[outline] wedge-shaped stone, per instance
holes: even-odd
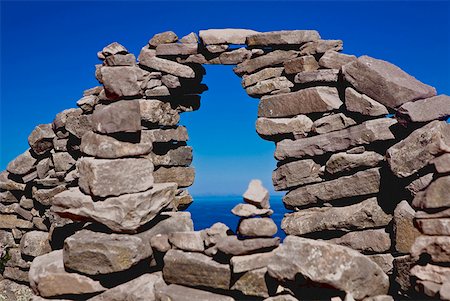
[[[325,168],[326,172],[330,174],[335,174],[343,172],[348,172],[355,169],[373,167],[377,166],[380,162],[384,160],[384,156],[372,151],[369,151],[358,154],[351,154],[344,152],[333,154],[326,163]]]
[[[123,101],[116,102],[109,105],[101,106],[97,106],[92,115],[92,124],[95,131],[99,133],[108,134],[123,132],[129,133],[138,132],[141,130],[141,124],[140,107],[138,101],[121,100]]]
[[[139,95],[140,91],[137,74],[139,70],[135,67],[124,66],[120,66],[108,67],[105,66],[100,68],[102,83],[103,83],[106,95],[110,99],[119,99],[125,97],[129,97]]]
[[[136,64],[136,59],[134,55],[132,54],[114,54],[116,55],[112,55],[105,58],[104,62],[106,66],[135,66]]]
[[[148,258],[152,255],[152,249],[147,247],[147,244],[140,238],[136,236],[121,234],[108,234],[86,230],[82,230],[64,240],[64,265],[66,269],[70,269],[81,273],[90,275],[107,274],[126,270],[133,266],[142,260]]]
[[[299,45],[308,42],[319,40],[320,36],[318,32],[314,30],[285,30],[281,31],[264,32],[247,37],[247,46],[260,46],[283,45]]]
[[[152,99],[140,99],[139,102],[141,116],[141,120],[154,124],[162,126],[172,126],[176,125],[179,121],[179,115],[177,111],[171,108],[170,103],[166,103],[158,100]]]
[[[253,218],[248,218],[241,220],[238,226],[238,233],[243,236],[248,237],[271,237],[276,234],[278,229],[276,225],[271,218],[266,217],[260,218],[255,217]]]
[[[283,199],[285,206],[289,208],[299,207],[316,203],[320,201],[332,201],[351,197],[369,195],[379,192],[380,184],[380,173],[378,168],[362,171],[361,171],[349,176],[344,176],[336,179],[309,185],[298,188],[287,193]]]
[[[238,74],[243,74],[245,73],[250,74],[261,69],[268,67],[274,67],[283,63],[285,61],[296,57],[299,55],[295,51],[291,51],[275,50],[264,55],[244,61],[244,62],[239,64],[234,68],[234,72]]]
[[[164,287],[164,281],[161,272],[157,272],[150,274],[145,274],[134,279],[119,285],[104,292],[92,298],[88,299],[88,301],[120,301],[127,300],[131,301],[150,300],[148,301],[156,300],[156,288],[163,284]]]
[[[161,288],[157,291],[157,295],[158,295],[161,301],[167,301],[171,300],[182,301],[194,301],[192,300],[201,301],[232,301],[236,300],[231,297],[214,293],[207,291],[191,288],[174,284],[172,284]]]
[[[141,143],[161,143],[175,141],[179,141],[183,142],[188,140],[188,134],[186,128],[183,126],[179,126],[172,129],[163,129],[143,130],[141,133]]]
[[[387,150],[387,159],[391,169],[396,176],[402,178],[410,176],[429,164],[436,157],[446,152],[450,152],[450,125],[444,121],[434,121],[414,131],[406,138],[393,146]]]
[[[421,232],[422,233],[428,235],[437,235],[446,236],[444,235],[450,236],[450,218],[437,218],[433,219],[416,219],[415,221],[417,225]]]
[[[225,44],[245,44],[246,38],[251,35],[258,34],[259,32],[253,30],[245,29],[236,29],[229,28],[225,29],[217,29],[199,30],[199,36],[202,41],[204,45]]]
[[[117,54],[128,54],[128,50],[122,45],[116,42],[114,42],[106,46],[102,49],[102,54],[106,57]]]
[[[156,47],[159,45],[164,44],[173,43],[177,42],[178,38],[178,36],[172,31],[165,31],[167,32],[158,33],[153,36],[149,41],[148,44],[151,46]]]
[[[204,243],[200,232],[196,231],[190,231],[188,232],[173,232],[168,235],[169,242],[178,249],[190,252],[204,252]]]
[[[413,122],[428,122],[434,120],[440,119],[444,119],[450,116],[450,97],[446,95],[440,95],[429,98],[406,103],[401,106],[398,110],[397,113],[403,118]]]
[[[341,40],[319,40],[315,41],[306,43],[300,47],[300,54],[303,55],[307,55],[320,54],[324,53],[328,51],[339,51],[343,49],[343,41]]]
[[[220,54],[218,58],[220,64],[225,65],[235,65],[243,62],[251,58],[252,54],[252,52],[251,51],[246,49],[247,48],[241,48],[229,51]],[[212,60],[208,62],[212,63]]]
[[[270,252],[256,254],[237,256],[233,256],[230,260],[230,265],[231,263],[232,270],[235,274],[244,272],[265,267],[269,264],[273,256],[274,251]]]
[[[339,245],[348,247],[361,252],[365,254],[382,253],[390,251],[391,245],[391,240],[389,234],[383,229],[377,229],[375,230],[368,230],[351,232],[344,235],[338,238],[336,238],[326,241],[329,242],[334,243]]]
[[[257,133],[263,137],[274,139],[278,136],[292,133],[294,137],[298,138],[302,138],[306,136],[311,130],[313,123],[311,119],[305,115],[300,115],[290,118],[269,118],[261,117],[257,119],[256,125],[256,129]]]
[[[28,142],[30,146],[36,154],[42,154],[50,150],[53,146],[53,138],[55,137],[55,133],[53,131],[51,124],[43,124],[36,126],[28,138]]]
[[[155,218],[161,211],[172,203],[176,192],[176,185],[173,183],[164,183],[162,184],[155,184],[153,188],[143,192],[123,195],[116,197],[111,197],[101,201],[93,201],[89,195],[84,194],[77,188],[72,188],[55,196],[52,201],[52,211],[57,213],[61,216],[78,220],[93,221],[100,223],[117,232],[133,232]]]
[[[180,167],[174,166],[176,167],[159,167],[153,174],[155,183],[162,183],[171,182],[176,183],[180,187],[187,187],[192,185],[195,177],[195,169],[191,167]]]
[[[34,259],[31,265],[29,274],[30,284],[35,293],[43,297],[52,297],[66,295],[81,295],[101,292],[106,290],[99,282],[80,274],[67,272],[64,267],[63,260],[63,250],[57,250],[38,257]]]
[[[254,205],[259,208],[264,208],[266,209],[270,208],[269,198],[270,198],[268,190],[263,186],[261,180],[256,179],[252,179],[254,180],[251,180],[246,191],[245,191],[243,195],[244,201],[250,204]]]
[[[337,89],[332,87],[313,87],[289,93],[263,97],[260,102],[258,108],[258,117],[287,117],[296,115],[331,111],[339,108],[343,104],[339,97]]]
[[[300,235],[328,230],[352,231],[385,226],[391,221],[392,217],[384,212],[377,202],[376,198],[371,198],[362,202],[352,205],[344,207],[328,207],[305,209],[294,213],[286,214],[282,221],[281,228],[289,235]]]
[[[359,300],[369,296],[374,296],[387,293],[389,286],[389,280],[387,276],[376,263],[372,262],[369,258],[352,249],[324,242],[291,236],[288,236],[281,247],[276,250],[272,261],[268,267],[268,272],[270,276],[280,280],[295,280],[298,274],[316,283],[330,286],[353,295],[353,297]],[[301,258],[306,260],[297,260]]]
[[[433,180],[433,173],[429,173],[425,175],[418,178],[414,180],[409,184],[405,187],[410,193],[413,197],[414,196],[419,192],[425,189]]]
[[[152,56],[146,52],[140,54],[139,60],[140,58],[139,64],[145,67],[158,71],[160,71],[184,78],[194,78],[195,74],[194,70],[188,66],[180,64],[176,62]]]
[[[197,253],[185,252],[178,250],[169,250],[164,257],[164,264],[163,273],[165,281],[169,283],[191,286],[200,286],[228,290],[230,286],[231,272],[228,264],[221,264],[215,261],[211,258],[203,254]]]
[[[116,159],[114,160],[88,158],[86,157],[78,160],[79,182],[79,187],[84,193],[100,197],[117,196],[128,193],[134,193],[147,190],[153,186],[153,165],[150,160],[142,158]]]
[[[446,236],[419,236],[415,241],[411,249],[411,256],[418,259],[420,255],[424,254],[428,254],[431,259],[431,261],[439,263],[445,263],[450,261],[450,237]]]
[[[34,169],[37,162],[37,160],[31,155],[30,150],[28,150],[23,153],[17,157],[7,165],[7,171],[13,174],[22,175],[24,175],[30,172]]]
[[[345,104],[348,111],[360,113],[360,114],[370,116],[378,116],[385,115],[389,113],[386,107],[378,102],[363,94],[358,93],[357,91],[350,87],[345,89]]]
[[[353,146],[366,145],[376,141],[383,141],[395,139],[390,127],[398,122],[394,119],[383,118],[381,119],[369,120],[359,125],[353,126],[349,128],[312,137],[296,140],[284,140],[278,143],[276,148],[275,155],[276,159],[280,160],[284,160],[288,158],[302,158],[306,156],[314,156],[326,153],[346,150]]]
[[[313,71],[319,69],[319,67],[318,63],[314,57],[315,56],[309,55],[305,55],[307,56],[303,56],[289,60],[284,62],[284,67],[286,74],[295,74],[300,72],[304,72]]]
[[[320,59],[318,64],[322,67],[330,69],[341,69],[342,66],[357,60],[356,56],[352,55],[343,54],[335,51],[327,51]]]
[[[235,290],[242,292],[244,295],[249,296],[265,297],[269,297],[269,291],[268,284],[266,281],[267,268],[264,267],[259,269],[248,271],[241,275],[234,283],[230,289]]]
[[[283,75],[282,77],[278,77],[264,80],[259,82],[255,85],[251,86],[247,88],[246,89],[247,94],[251,96],[255,96],[267,94],[274,91],[292,87],[295,85],[285,77]]]
[[[172,43],[170,44],[161,44],[156,47],[156,55],[158,56],[163,55],[161,56],[168,55],[185,55],[196,54],[197,52],[198,44],[180,44]]]
[[[318,70],[308,71],[298,73],[295,77],[294,80],[295,83],[299,83],[303,84],[310,83],[333,83],[338,81],[338,77],[339,71],[338,69],[322,69]]]
[[[266,68],[259,71],[253,74],[248,75],[244,75],[242,79],[242,85],[245,89],[246,88],[264,80],[266,80],[272,78],[280,77],[284,69],[283,67],[274,67],[272,68]]]
[[[219,240],[216,245],[217,249],[224,254],[236,256],[239,255],[246,255],[260,252],[269,251],[277,247],[280,243],[280,238],[256,238],[250,239],[240,240],[235,236],[228,236]]]
[[[435,96],[436,92],[435,88],[422,83],[396,66],[385,61],[372,58],[368,56],[360,56],[357,60],[342,67],[342,70],[346,80],[358,91],[365,94],[376,101],[390,108],[395,108],[407,102],[430,97]]]
[[[393,226],[394,238],[395,244],[395,248],[398,252],[403,253],[409,253],[412,245],[417,237],[420,236],[420,233],[413,224],[415,212],[413,208],[409,204],[407,201],[404,200],[398,204],[394,211]]]
[[[312,131],[319,134],[323,134],[343,129],[347,128],[356,124],[356,123],[352,118],[348,117],[342,113],[336,113],[338,114],[333,114],[325,116],[314,121],[312,128]]]
[[[320,170],[321,166],[310,159],[295,161],[280,166],[273,172],[272,177],[273,185],[276,190],[285,190],[289,188],[322,181],[322,178],[320,176],[321,171]]]
[[[80,150],[85,154],[99,158],[112,159],[124,157],[130,157],[144,155],[149,154],[152,149],[152,143],[133,143],[121,141],[109,136],[104,135],[100,135],[93,132],[86,132],[82,137],[81,141]]]
[[[273,210],[269,209],[260,209],[255,206],[251,204],[238,204],[230,211],[235,215],[241,217],[245,217],[264,216],[268,216],[272,214],[273,214]]]
[[[446,176],[437,179],[428,186],[428,188],[424,191],[417,193],[412,203],[414,207],[424,209],[428,209],[443,208],[450,207],[450,176]]]

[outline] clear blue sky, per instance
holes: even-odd
[[[435,86],[439,93],[450,94],[450,39],[449,28],[450,2],[292,2],[167,2],[16,2],[1,1],[1,105],[0,170],[5,169],[8,162],[26,149],[28,135],[37,124],[51,122],[57,112],[74,106],[84,89],[97,85],[94,75],[94,64],[98,63],[96,52],[112,41],[118,41],[136,54],[154,33],[170,30],[175,31],[180,37],[192,31],[211,28],[249,28],[261,31],[288,29],[317,29],[325,39],[343,39],[345,53],[360,55],[366,54],[392,62],[424,82]],[[261,178],[266,186],[271,186],[271,173],[275,166],[273,143],[259,139],[254,129],[258,101],[248,97],[240,86],[240,80],[231,72],[231,67],[209,66],[204,81],[211,89],[203,95],[200,111],[182,116],[182,123],[188,127],[195,156],[194,162],[197,172],[196,182],[190,191],[194,194],[241,194],[251,178]]]

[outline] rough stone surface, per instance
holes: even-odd
[[[273,67],[282,64],[286,60],[288,60],[296,57],[299,55],[294,51],[290,51],[276,50],[267,54],[245,61],[242,63],[238,64],[234,71],[235,73],[240,74],[245,74],[243,73],[249,74],[254,73],[266,67]]]
[[[294,92],[270,96],[264,96],[261,100],[258,107],[258,117],[288,117],[300,114],[306,114],[320,112],[328,112],[339,108],[342,104],[342,102],[339,98],[337,89],[332,87],[312,87]]]
[[[446,95],[439,95],[433,97],[403,104],[402,106],[398,108],[397,113],[399,115],[403,118],[405,118],[409,121],[416,122],[428,122],[434,120],[440,119],[444,119],[450,116],[450,97]]]
[[[92,116],[92,122],[94,130],[99,133],[105,134],[109,134],[121,132],[131,133],[141,131],[141,126],[140,109],[138,101],[132,101],[125,100],[116,102],[109,105],[99,107],[97,106]]]
[[[55,137],[55,133],[53,131],[51,124],[43,124],[36,126],[28,138],[28,142],[30,146],[36,154],[43,154],[48,151],[53,147],[53,138]]]
[[[190,252],[200,252],[204,251],[204,243],[200,232],[196,231],[192,231],[188,232],[174,232],[169,234],[168,238],[170,243],[178,249]]]
[[[335,69],[319,69],[321,70],[316,70],[301,72],[296,75],[293,82],[302,84],[311,83],[333,83],[338,81],[338,78],[339,70]]]
[[[230,28],[226,29],[217,29],[199,30],[199,36],[202,41],[204,45],[227,44],[245,44],[247,37],[251,35],[258,34],[258,32],[253,30],[245,29],[233,29]]]
[[[320,182],[323,180],[320,176],[321,170],[320,172],[321,166],[310,159],[306,159],[292,162],[284,164],[280,166],[274,171],[272,175],[272,179],[275,190],[285,190],[294,187],[312,183]]]
[[[330,174],[335,174],[343,172],[348,172],[355,169],[362,168],[373,167],[377,166],[380,162],[384,160],[384,157],[376,152],[369,151],[358,154],[349,154],[344,152],[335,154],[332,155],[326,163],[325,168],[326,172]]]
[[[18,218],[17,215],[9,214],[0,214],[0,229],[12,229],[16,228],[23,229],[30,229],[34,226],[33,225],[32,223],[26,220]]]
[[[216,246],[219,251],[225,254],[234,256],[241,255],[246,255],[260,252],[262,251],[271,250],[277,247],[280,243],[280,238],[256,238],[243,240],[239,240],[236,236],[227,236],[217,242]]]
[[[267,216],[273,214],[273,210],[269,209],[261,209],[251,204],[238,204],[230,211],[235,215],[241,217],[246,217],[263,216]]]
[[[428,254],[433,262],[441,263],[445,263],[450,261],[450,237],[446,236],[418,236],[410,250],[412,258],[418,258],[422,254]]]
[[[247,37],[247,46],[260,46],[283,45],[288,45],[292,44],[297,45],[302,44],[308,42],[320,40],[320,36],[318,32],[314,30],[284,30],[280,31],[266,32],[253,35]]]
[[[303,56],[289,60],[284,62],[284,67],[286,74],[296,74],[296,73],[312,71],[319,69],[319,67],[318,63],[314,57],[315,56],[309,55],[305,55],[307,56]]]
[[[381,253],[388,252],[391,246],[391,240],[389,234],[383,229],[378,229],[374,230],[368,230],[351,232],[344,235],[338,238],[336,238],[326,241],[329,242],[334,243],[339,245],[348,247],[366,254]]]
[[[29,301],[32,296],[32,291],[29,287],[25,285],[19,284],[10,280],[5,279],[1,279],[3,280],[0,280],[0,292],[3,292],[0,296],[0,301],[8,301],[12,300],[19,301]]]
[[[447,280],[450,275],[450,269],[449,267],[445,267],[429,264],[427,264],[423,266],[419,265],[415,265],[411,270],[411,275],[416,277],[421,280],[428,281],[430,281],[441,284],[447,281]]]
[[[357,91],[350,87],[345,89],[345,104],[348,111],[360,113],[360,114],[370,116],[378,116],[385,115],[389,113],[386,107],[378,102],[363,94],[358,93]]]
[[[380,187],[380,175],[378,167],[370,170],[361,171],[349,176],[344,176],[336,179],[309,185],[298,188],[289,192],[283,199],[284,204],[290,208],[313,204],[322,201],[333,201],[345,198],[374,194],[378,192]]]
[[[372,58],[368,56],[360,56],[357,60],[341,67],[346,80],[358,91],[365,94],[376,101],[388,107],[393,108],[397,107],[407,102],[431,97],[436,95],[436,90],[432,87],[422,83],[402,70],[398,67],[385,61]],[[377,82],[377,85],[372,84]]]
[[[413,223],[414,219],[415,213],[414,209],[410,206],[408,202],[404,200],[398,204],[394,212],[393,224],[393,228],[395,239],[395,248],[398,252],[403,253],[409,253],[412,245],[417,237],[420,236],[420,232],[416,229]]]
[[[288,236],[281,247],[276,250],[272,262],[268,267],[268,273],[273,277],[282,280],[293,280],[299,274],[312,281],[320,284],[327,285],[352,294],[357,299],[361,299],[365,297],[378,295],[387,293],[389,286],[389,279],[379,266],[368,258],[358,252],[348,248],[314,240],[290,236]],[[306,260],[296,260],[303,257]]]
[[[161,71],[176,76],[184,78],[194,78],[195,74],[194,70],[188,66],[180,64],[176,62],[160,58],[155,57],[144,53],[144,55],[141,55],[139,63],[143,66],[157,71]]]
[[[174,149],[169,149],[166,154],[159,155],[151,153],[149,157],[151,158],[154,165],[157,166],[188,166],[191,164],[193,157],[192,151],[192,147],[188,146],[181,146]]]
[[[140,110],[141,116],[141,120],[154,124],[165,126],[172,126],[176,125],[179,121],[179,115],[177,111],[171,108],[170,103],[166,103],[158,100],[152,99],[143,99],[139,101]]]
[[[423,190],[427,187],[429,186],[433,179],[433,173],[429,173],[425,175],[418,178],[419,179],[414,180],[409,184],[405,187],[410,193],[413,197],[414,196],[419,192]]]
[[[387,253],[388,254],[376,254],[366,256],[368,257],[374,262],[388,275],[392,275],[394,270],[394,268],[393,264],[394,258],[391,254]]]
[[[277,136],[291,133],[297,138],[301,138],[306,136],[311,130],[313,124],[312,120],[308,117],[304,115],[299,115],[292,118],[269,118],[261,117],[257,119],[256,126],[256,130],[258,134],[264,137]]]
[[[300,54],[303,55],[309,55],[325,53],[328,51],[339,51],[343,49],[343,41],[341,40],[316,40],[318,41],[308,42],[306,43],[300,47]]]
[[[450,195],[450,176],[446,176],[437,179],[431,183],[429,187],[424,191],[417,193],[412,203],[414,207],[424,209],[430,209],[448,207],[450,206],[450,200],[448,196]]]
[[[31,265],[29,274],[30,284],[35,293],[43,297],[52,297],[66,295],[80,295],[101,292],[106,290],[99,282],[80,274],[67,272],[64,267],[63,260],[63,250],[57,250],[36,258],[33,261]]]
[[[335,51],[327,51],[320,59],[318,64],[322,67],[330,69],[339,69],[346,64],[350,63],[357,60],[356,56],[339,53]]]
[[[178,40],[178,38],[176,34],[172,31],[167,31],[165,32],[155,34],[151,39],[150,39],[148,44],[151,46],[156,47],[161,44],[174,43]]]
[[[150,257],[152,253],[151,248],[148,248],[142,239],[136,236],[117,234],[106,234],[87,230],[83,230],[71,236],[64,241],[64,267],[81,273],[90,275],[107,274],[115,272],[124,271],[128,269],[142,260]]]
[[[255,96],[267,94],[274,91],[279,90],[285,89],[286,88],[290,88],[294,86],[294,84],[285,77],[281,76],[282,77],[279,77],[268,79],[261,81],[254,85],[247,88],[246,89],[247,94],[251,96]]]
[[[432,162],[434,165],[437,172],[441,174],[449,173],[450,171],[450,153],[446,153],[434,159]]]
[[[163,129],[143,130],[141,133],[141,143],[162,143],[166,142],[179,141],[183,142],[188,140],[188,134],[186,128],[182,126],[177,127],[172,129]]]
[[[270,208],[269,197],[269,193],[267,189],[263,186],[261,181],[259,180],[251,180],[247,189],[243,195],[244,201],[250,204],[254,205],[259,208],[263,208],[267,209]]]
[[[234,274],[240,273],[265,267],[269,264],[274,254],[274,251],[270,252],[256,254],[237,256],[233,256],[230,260],[230,264],[232,268]]]
[[[380,119],[370,120],[359,125],[353,126],[349,128],[312,137],[296,140],[284,140],[278,143],[276,148],[275,155],[276,159],[281,160],[289,158],[301,158],[305,156],[315,156],[330,152],[342,151],[354,146],[365,145],[378,141],[382,141],[393,140],[395,137],[389,128],[397,122],[393,119],[384,118]],[[333,143],[328,142],[333,141]]]
[[[238,227],[238,231],[240,235],[247,237],[271,237],[277,233],[277,227],[271,218],[266,217],[262,218],[258,218],[248,218],[241,220]]]
[[[300,235],[328,230],[351,231],[386,226],[392,219],[390,215],[386,214],[378,204],[376,198],[371,198],[361,202],[350,206],[333,208],[333,207],[314,208],[301,210],[297,212],[286,214],[282,221],[281,228],[289,235]]]
[[[264,80],[266,80],[272,78],[280,77],[284,69],[283,67],[273,67],[271,68],[266,68],[252,74],[243,76],[242,81],[242,85],[245,89],[246,88]]]
[[[178,187],[187,187],[192,185],[195,177],[195,172],[194,168],[190,167],[172,167],[168,168],[164,167],[159,167],[153,174],[155,183],[159,183],[172,182],[177,183]]]
[[[183,252],[179,250],[169,250],[164,257],[164,266],[163,270],[164,280],[169,283],[191,286],[203,286],[207,287],[227,290],[230,286],[231,273],[229,265],[216,262],[212,259],[204,254],[187,252]],[[184,271],[181,274],[180,271]]]
[[[235,301],[232,297],[222,295],[202,290],[186,287],[174,284],[171,284],[159,290],[157,294],[158,294],[161,301],[169,301],[173,300],[180,301],[190,301],[194,300],[199,301]]]
[[[51,251],[51,247],[49,241],[49,235],[47,232],[39,231],[29,231],[24,234],[20,242],[21,253],[28,256],[36,257],[47,253]]]
[[[242,275],[234,283],[231,288],[233,290],[241,291],[244,295],[249,296],[265,297],[269,297],[269,288],[267,287],[266,276],[267,272],[267,268],[261,268],[253,270],[246,272]]]
[[[37,161],[32,155],[29,150],[28,150],[23,153],[17,157],[7,165],[7,171],[13,174],[22,175],[24,175],[32,171]],[[7,186],[6,183],[5,186]]]
[[[415,221],[421,233],[428,235],[440,235],[444,236],[445,235],[450,236],[450,218],[438,218],[434,219],[416,219]]]
[[[128,52],[128,50],[122,45],[116,42],[114,42],[106,46],[102,49],[102,54],[106,57],[117,54],[127,54]]]
[[[325,116],[314,121],[312,128],[313,132],[318,134],[322,134],[339,130],[347,128],[356,124],[356,123],[352,118],[348,117],[342,113],[336,113],[338,114],[333,114]]]
[[[156,54],[157,56],[172,55],[185,55],[196,54],[197,52],[198,44],[177,44],[173,43],[171,44],[161,44],[156,47]]]
[[[85,193],[100,197],[117,196],[127,193],[134,193],[147,190],[153,186],[153,165],[150,160],[141,158],[119,159],[114,160],[104,159],[95,159],[86,157],[78,160],[78,170],[80,175],[79,182],[80,189]]]
[[[137,72],[136,67],[123,66],[119,67],[116,66],[112,67],[103,67],[100,69],[102,80],[105,90],[107,97],[111,99],[119,99],[125,97],[129,97],[139,95],[140,92],[140,88],[137,81]]]
[[[122,232],[132,232],[155,218],[159,212],[170,205],[175,195],[176,187],[175,183],[164,183],[162,184],[155,184],[152,189],[140,193],[126,194],[121,196],[108,198],[102,201],[93,201],[91,197],[83,193],[77,188],[72,188],[57,195],[53,198],[52,205],[52,210],[63,217],[75,218],[78,220],[95,221],[105,225],[113,231]]]

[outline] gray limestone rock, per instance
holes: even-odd
[[[104,106],[97,106],[92,115],[92,122],[94,130],[99,133],[106,134],[110,134],[122,132],[129,133],[139,132],[141,129],[141,119],[140,106],[138,101],[123,100]]]
[[[248,46],[260,46],[283,45],[299,45],[308,42],[320,40],[320,36],[318,32],[314,30],[283,30],[281,31],[276,31],[259,33],[254,35],[248,36],[246,41]]]
[[[267,189],[263,186],[261,181],[256,179],[252,180],[251,180],[249,184],[247,189],[243,195],[244,201],[250,204],[254,205],[259,208],[263,208],[268,209],[270,208],[269,197],[269,193]]]
[[[52,124],[42,124],[37,126],[36,126],[29,136],[28,139],[28,143],[35,153],[40,155],[45,153],[53,148],[53,138],[56,136],[52,128]]]
[[[290,188],[303,185],[312,183],[321,182],[322,178],[320,177],[321,171],[321,166],[310,159],[305,159],[307,160],[302,160],[290,162],[279,166],[272,174],[272,179],[275,190],[286,190]]]
[[[364,254],[382,253],[389,252],[391,245],[391,240],[389,234],[383,229],[374,229],[376,230],[368,229],[370,230],[357,231],[348,233],[338,238],[336,238],[326,241],[333,243],[343,246],[348,247],[361,252]]]
[[[193,183],[195,176],[195,169],[191,167],[182,167],[176,166],[174,167],[160,167],[154,171],[153,175],[155,183],[159,183],[172,182],[177,184],[179,188],[191,186]]]
[[[106,94],[109,99],[119,99],[125,97],[130,97],[135,96],[140,94],[140,88],[137,81],[137,72],[136,67],[124,66],[119,66],[109,67],[105,66],[100,69],[102,81]]]
[[[219,44],[245,44],[247,37],[251,35],[258,34],[258,32],[253,30],[245,29],[232,29],[230,28],[226,29],[217,29],[199,30],[199,36],[204,45]]]

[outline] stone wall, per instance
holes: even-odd
[[[137,59],[120,44],[112,43],[97,54],[102,63],[96,66],[96,77],[102,85],[84,91],[77,108],[59,112],[52,124],[38,125],[29,137],[30,149],[12,161],[0,176],[0,239],[7,261],[0,287],[4,291],[2,300],[29,300],[33,289],[35,301],[45,298],[71,300],[259,300],[289,300],[343,298],[361,300],[380,295],[408,298],[436,297],[449,298],[448,264],[450,258],[448,234],[450,126],[443,120],[450,115],[450,97],[443,95],[437,96],[434,88],[422,83],[390,63],[366,56],[358,57],[341,53],[344,44],[339,40],[323,40],[315,30],[302,30],[261,33],[242,29],[213,29],[192,33],[180,39],[172,32],[157,33],[142,49]],[[237,65],[234,69],[248,95],[260,99],[256,130],[262,138],[276,143],[275,158],[279,161],[273,175],[274,189],[288,191],[283,199],[285,206],[293,211],[284,217],[281,226],[288,236],[282,244],[273,236],[277,228],[272,219],[267,190],[254,180],[242,197],[246,203],[236,206],[231,212],[241,218],[236,234],[221,222],[201,231],[194,231],[190,213],[182,211],[193,201],[186,188],[193,184],[192,148],[187,145],[187,129],[179,124],[179,114],[200,108],[200,94],[208,88],[202,82],[204,64]],[[392,297],[384,296],[376,300],[388,300]]]

